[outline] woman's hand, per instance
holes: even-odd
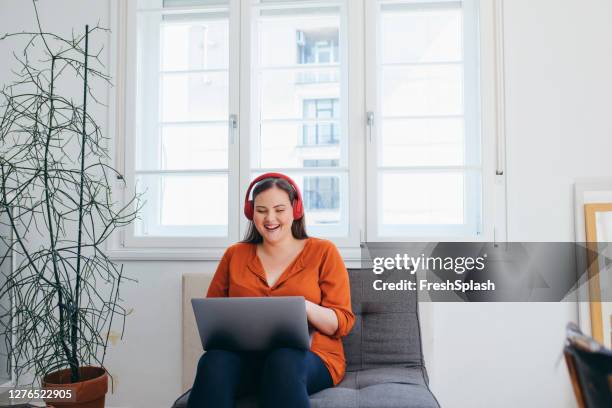
[[[307,319],[309,323],[321,332],[329,336],[334,335],[338,328],[338,320],[336,314],[332,309],[321,306],[305,299]]]

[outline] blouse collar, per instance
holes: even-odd
[[[307,237],[305,244],[301,251],[291,263],[283,272],[272,286],[271,288],[275,288],[305,268],[304,262],[305,254],[308,249],[312,239]],[[256,252],[257,244],[251,244],[251,252],[247,267],[255,274],[268,286],[268,283],[263,266]]]

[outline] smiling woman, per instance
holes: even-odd
[[[232,407],[236,399],[245,394],[258,393],[261,404],[266,407],[278,406],[309,407],[308,395],[340,383],[344,375],[346,365],[341,338],[349,333],[355,320],[351,307],[348,273],[337,249],[330,241],[308,237],[305,230],[304,213],[300,191],[293,180],[281,173],[266,173],[253,181],[247,190],[244,211],[245,216],[251,221],[245,240],[227,249],[216,271],[206,297],[302,296],[305,300],[306,317],[312,334],[309,350],[278,348],[261,353],[208,350],[199,360],[196,378],[188,402],[189,407],[203,406]],[[260,384],[259,388],[253,388],[253,384]],[[249,199],[253,189],[253,199]]]

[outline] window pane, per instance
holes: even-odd
[[[134,159],[137,191],[144,194],[144,206],[136,227],[136,236],[187,237],[228,237],[228,200],[229,148],[228,143],[229,87],[229,14],[226,6],[210,8],[201,7],[217,4],[228,4],[227,1],[151,1],[139,3],[141,8],[138,12],[137,65],[137,106],[135,155]],[[161,11],[162,7],[181,7],[171,13]],[[187,171],[184,173],[164,173],[164,171]],[[189,7],[203,8],[189,11]]]
[[[338,160],[330,159],[320,159],[318,160],[304,160],[304,167],[336,167],[340,164]]]
[[[315,119],[316,121],[303,124],[302,132],[302,142],[303,146],[323,145],[338,144],[340,137],[340,128],[335,120],[339,117],[338,106],[338,99],[320,98],[322,99],[308,99],[303,101],[304,110],[304,119]]]
[[[253,0],[263,4],[270,3],[275,3],[292,2],[296,2],[296,0],[258,0]],[[319,2],[319,0],[297,0],[298,1],[305,3],[310,2]]]
[[[216,5],[227,4],[229,0],[138,0],[138,9],[146,9],[151,8],[155,9],[159,8],[184,7],[194,7],[210,5]]]
[[[385,120],[382,127],[381,162],[382,166],[438,166],[465,165],[465,158],[464,121],[461,117],[457,119],[423,119]]]
[[[230,1],[226,0],[163,0],[164,7],[189,7],[207,5],[211,5],[226,4]]]
[[[201,126],[167,126],[162,129],[162,169],[167,170],[192,169],[221,169],[227,167],[228,159],[228,145],[227,141],[228,129],[227,125],[205,125]]]
[[[340,160],[341,149],[338,143],[323,143],[317,144],[317,135],[316,131],[317,125],[307,124],[298,121],[294,123],[274,123],[264,122],[261,126],[261,136],[259,145],[252,146],[254,155],[258,156],[260,167],[267,168],[298,168],[303,166],[304,161],[322,159],[333,159]],[[329,135],[326,140],[332,140]]]
[[[260,99],[260,110],[262,119],[291,119],[302,118],[304,114],[304,101],[319,98],[327,99],[332,98],[337,100],[335,110],[340,114],[340,104],[339,100],[341,91],[340,84],[340,72],[338,68],[312,69],[299,69],[281,70],[274,69],[261,71],[259,79]],[[311,106],[312,113],[306,112],[310,116],[315,116],[315,106]]]
[[[165,23],[161,26],[162,70],[224,69],[228,69],[229,29],[227,17],[216,20],[209,17],[202,17],[200,21],[180,21],[172,22],[167,20],[173,16],[164,16]],[[198,18],[188,15],[189,20]]]
[[[173,170],[222,169],[227,168],[228,158],[228,124],[214,125],[207,124],[199,125],[183,125],[179,124],[161,126],[159,138],[150,136],[146,138],[138,137],[136,141],[136,171],[149,170]]]
[[[382,63],[404,63],[442,61],[460,61],[462,57],[462,18],[461,9],[440,9],[420,10],[413,7],[382,6]]]
[[[461,65],[433,65],[431,66],[397,67],[384,67],[382,73],[382,111],[384,116],[423,115],[463,115],[463,69]]]
[[[379,221],[381,225],[418,224],[464,224],[464,174],[455,172],[423,173],[385,173],[380,174],[382,193],[380,199],[382,206],[382,217]]]
[[[304,176],[304,186],[302,191],[304,203],[304,208],[309,211],[316,211],[320,212],[338,210],[340,205],[339,200],[339,177],[320,176]]]
[[[187,121],[199,121],[206,120],[227,121],[229,115],[228,106],[228,73],[188,74],[162,74],[162,120],[166,122]]]
[[[137,191],[144,194],[145,206],[140,218],[136,224],[136,234],[142,236],[226,236],[228,227],[228,179],[226,175],[151,175],[138,175],[137,182]],[[215,199],[210,199],[214,195]]]
[[[276,15],[270,16],[271,11],[262,11],[263,16],[258,20],[259,44],[258,53],[254,56],[257,60],[260,67],[287,66],[298,64],[315,64],[338,63],[340,59],[339,50],[339,26],[340,22],[337,9],[332,9],[327,12],[312,12],[305,10],[301,13],[290,12],[283,10]]]
[[[342,200],[346,201],[348,197],[344,197],[344,192],[342,186],[342,182],[345,175],[327,173],[323,175],[310,175],[298,176],[296,181],[300,187],[303,197],[306,216],[306,223],[308,227],[327,226],[335,226],[337,231],[343,231],[335,235],[346,235],[347,221],[342,218]]]

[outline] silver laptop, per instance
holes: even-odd
[[[309,349],[309,336],[304,297],[299,296],[289,297],[241,297],[192,299],[192,304],[201,340],[204,350],[217,349],[240,351],[262,351],[280,347],[289,347],[301,349]]]

